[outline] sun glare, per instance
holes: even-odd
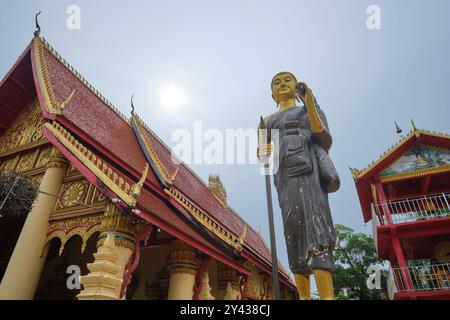
[[[178,110],[186,104],[187,100],[187,95],[184,89],[180,86],[176,84],[167,84],[162,86],[159,93],[159,99],[161,104],[163,108],[169,111],[174,111]]]

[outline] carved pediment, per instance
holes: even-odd
[[[405,153],[380,174],[382,176],[388,176],[392,175],[410,173],[427,169],[436,168],[441,168],[450,167],[450,150],[446,149],[437,148],[429,146],[415,146]]]

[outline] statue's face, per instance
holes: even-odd
[[[297,82],[294,76],[286,71],[275,76],[272,82],[272,94],[275,101],[279,102],[288,100],[296,97],[296,92],[297,94],[296,88]]]

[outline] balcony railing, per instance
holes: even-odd
[[[378,225],[396,224],[401,223],[440,218],[450,216],[450,193],[441,193],[443,194],[412,199],[408,199],[378,204],[372,204],[372,215]]]
[[[402,268],[398,267],[391,268],[391,274],[394,280],[395,288],[393,288],[393,292],[423,291],[450,290],[450,263],[444,263],[442,264],[432,264],[409,267]]]

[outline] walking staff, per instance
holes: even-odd
[[[267,157],[263,162],[264,166],[265,181],[266,187],[266,192],[268,212],[269,223],[270,241],[272,261],[273,279],[273,288],[275,295],[275,300],[280,300],[279,280],[278,267],[278,263],[276,247],[276,242],[274,224],[273,212],[272,199],[271,184],[269,162]],[[264,144],[269,144],[266,126],[262,117],[261,116],[260,125],[260,135],[261,133],[260,141],[264,141]]]

